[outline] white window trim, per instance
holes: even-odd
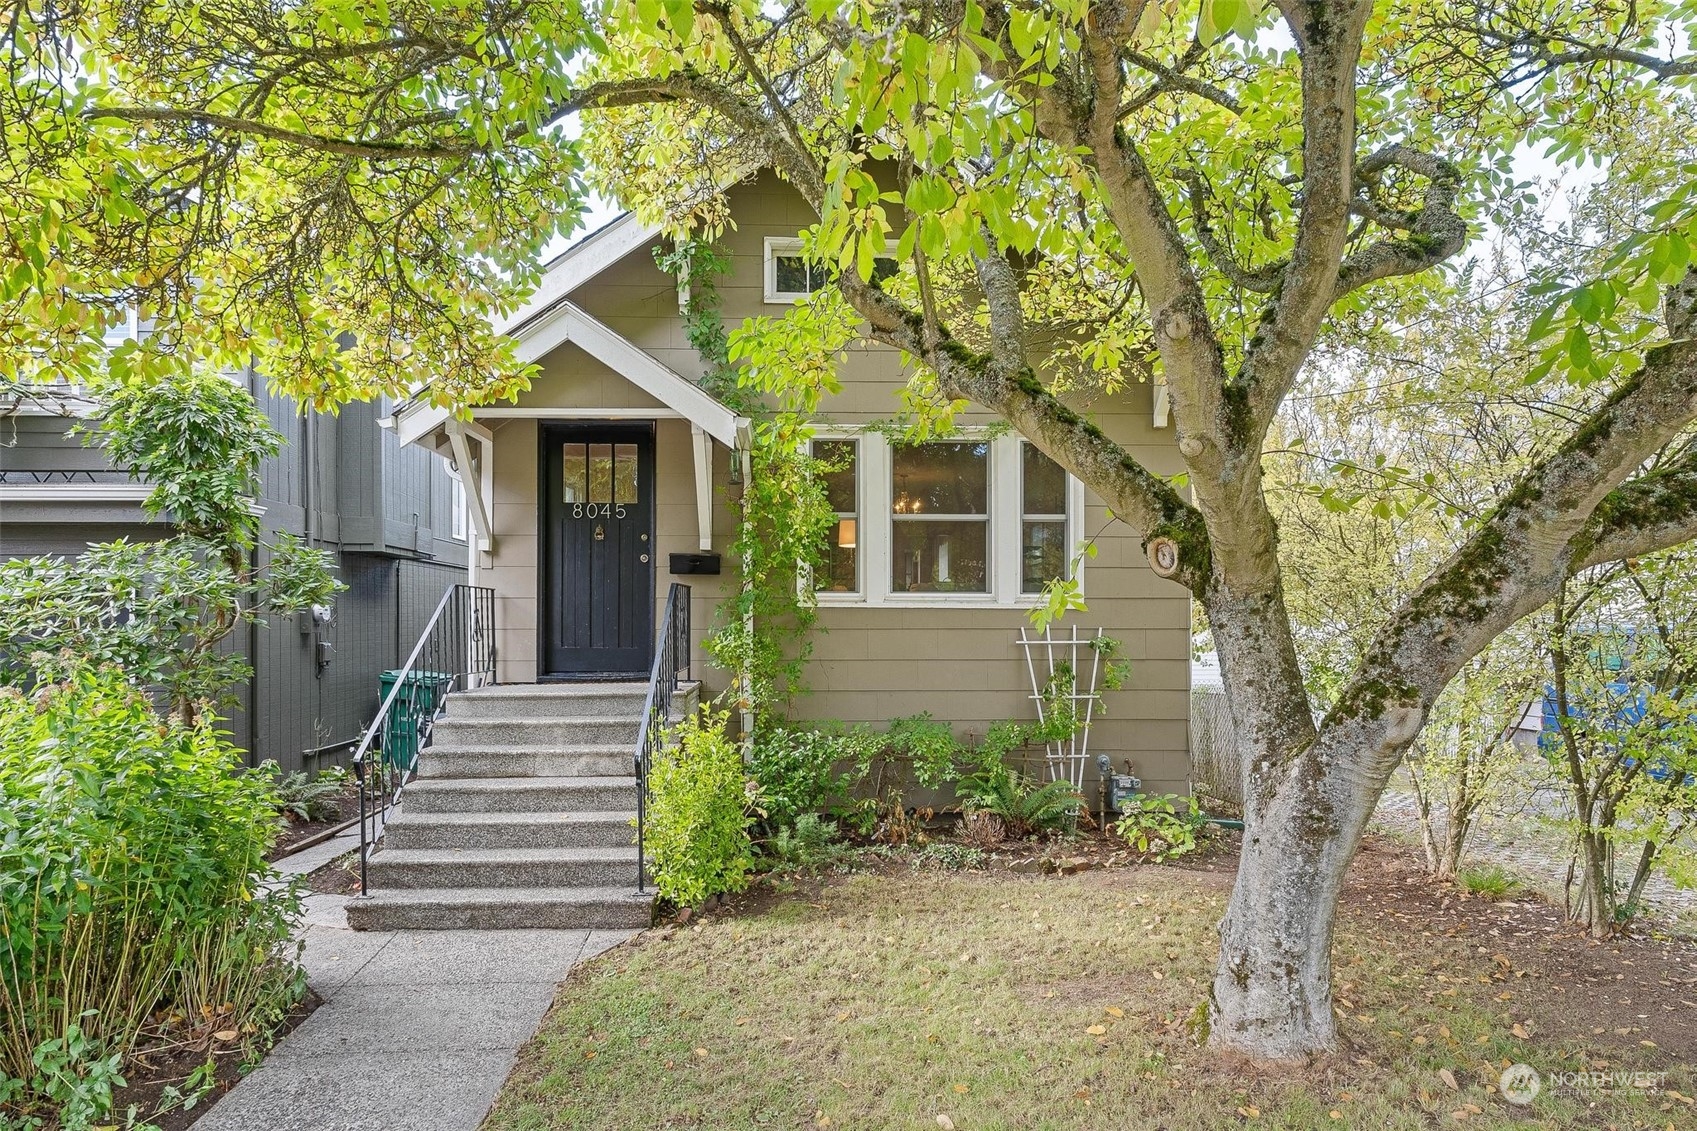
[[[821,607],[936,608],[956,609],[1031,608],[1041,603],[1042,593],[1021,593],[1021,563],[1023,526],[1020,459],[1023,437],[1014,432],[990,437],[988,521],[990,589],[985,593],[916,594],[891,592],[891,578],[894,517],[890,508],[893,479],[893,446],[883,432],[848,428],[819,428],[811,439],[859,439],[857,465],[858,541],[861,593],[812,592],[813,600]],[[1067,479],[1067,536],[1069,565],[1083,536],[1084,485],[1069,473]],[[965,428],[939,442],[983,440],[990,432],[986,428]],[[1074,575],[1082,589],[1084,573],[1081,562],[1074,566]]]
[[[804,243],[800,238],[767,236],[764,240],[763,283],[764,300],[767,304],[780,305],[792,305],[809,297],[813,292],[800,292],[782,291],[777,288],[776,262],[779,257],[801,257],[804,252]],[[895,264],[894,256],[878,255],[878,261]],[[809,264],[809,270],[824,270],[823,264]]]
[[[764,301],[769,304],[792,304],[808,297],[811,292],[780,291],[777,286],[777,261],[779,257],[801,256],[805,248],[802,239],[767,236],[764,241]]]

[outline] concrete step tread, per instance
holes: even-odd
[[[631,846],[617,847],[503,848],[429,849],[383,848],[371,856],[371,863],[394,867],[415,865],[500,864],[522,865],[527,864],[618,863],[635,862]]]
[[[378,888],[355,900],[366,904],[401,903],[475,904],[610,903],[650,904],[655,897],[653,891],[638,894],[633,887],[539,887],[517,888],[483,887],[450,888]]]
[[[423,750],[421,756],[426,757],[439,753],[451,755],[568,755],[575,754],[598,755],[622,755],[634,757],[634,744],[629,742],[607,743],[526,744],[499,745],[470,742],[435,741]]]
[[[532,684],[499,684],[455,692],[450,698],[468,697],[489,698],[512,697],[539,697],[578,698],[617,693],[639,692],[645,694],[648,686],[647,681],[617,681]]]
[[[406,794],[440,791],[444,792],[497,794],[504,792],[547,790],[574,791],[586,791],[611,788],[635,788],[635,773],[629,775],[607,776],[535,776],[513,777],[447,778],[418,777],[407,784]]]
[[[620,810],[481,812],[476,811],[439,813],[401,811],[394,814],[388,822],[388,827],[407,825],[457,826],[469,825],[486,826],[532,826],[540,824],[607,823],[627,823],[635,818],[636,810]]]
[[[548,716],[525,715],[521,716],[479,717],[455,716],[451,712],[435,724],[437,731],[451,723],[454,727],[487,728],[531,724],[556,726],[571,725],[606,725],[639,722],[642,714],[640,709],[627,713]]]

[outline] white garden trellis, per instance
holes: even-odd
[[[1082,792],[1090,729],[1099,695],[1096,689],[1102,658],[1103,629],[1098,628],[1094,635],[1081,635],[1077,625],[1072,625],[1068,635],[1057,638],[1052,627],[1035,636],[1021,625],[1018,643],[1024,650],[1040,724],[1048,724],[1058,709],[1070,710],[1076,723],[1069,737],[1049,739],[1046,743],[1046,762],[1050,780],[1066,780]],[[1080,650],[1088,651],[1091,663],[1088,681],[1080,680]]]

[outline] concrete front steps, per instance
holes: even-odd
[[[403,791],[401,808],[388,819],[382,843],[369,860],[369,895],[348,902],[348,920],[357,929],[637,928],[651,922],[653,896],[636,894],[634,752],[646,684],[505,685],[453,694],[420,759],[418,776]],[[694,710],[698,692],[692,684],[674,698],[674,719]]]

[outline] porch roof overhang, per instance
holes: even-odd
[[[747,447],[751,422],[568,300],[560,298],[508,331],[516,339],[515,355],[523,362],[534,362],[569,341],[660,402],[665,407],[733,450]],[[390,421],[402,445],[424,442],[438,448],[452,411],[417,400],[398,406]],[[509,415],[499,406],[474,406],[468,411],[473,419]],[[560,409],[559,416],[594,416],[593,409]]]
[[[750,447],[751,422],[569,300],[570,295],[605,269],[652,241],[660,230],[628,213],[568,250],[549,266],[537,290],[521,308],[495,326],[497,331],[512,336],[519,361],[532,363],[570,342],[652,397],[663,407],[642,415],[680,417],[692,425],[701,547],[710,548],[712,538],[709,437],[736,452]],[[394,430],[402,445],[417,444],[450,458],[460,470],[479,550],[490,551],[494,545],[491,518],[493,434],[478,422],[513,416],[574,418],[629,417],[632,410],[536,406],[472,406],[464,416],[418,399],[402,404],[381,424]]]
[[[659,225],[645,222],[629,211],[569,248],[548,266],[539,285],[521,307],[495,325],[496,331],[515,338],[515,353],[522,362],[533,362],[570,341],[698,428],[733,450],[747,445],[750,422],[568,300],[573,293],[621,259],[651,243],[663,231]],[[389,421],[402,445],[421,443],[441,451],[449,445],[446,426],[452,411],[416,400],[398,406]],[[470,417],[509,415],[501,407],[471,407]],[[589,410],[561,410],[560,416],[593,415]]]

